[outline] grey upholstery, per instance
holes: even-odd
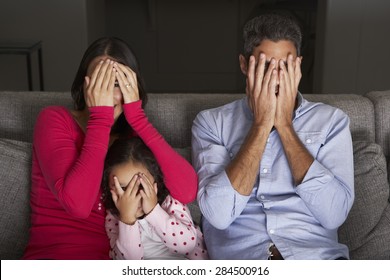
[[[355,179],[356,199],[348,219],[340,229],[339,234],[340,241],[348,245],[353,259],[390,259],[390,217],[388,173],[384,154],[389,157],[390,113],[390,91],[369,93],[365,96],[350,94],[333,95],[323,94],[305,94],[304,97],[311,101],[322,102],[338,107],[349,115],[351,122],[350,126],[354,144]],[[0,211],[0,259],[17,259],[21,257],[28,238],[29,216],[30,211],[29,202],[32,138],[35,120],[40,110],[49,105],[62,105],[72,109],[72,101],[69,92],[0,92]],[[243,97],[243,94],[220,94],[161,93],[150,94],[146,110],[149,119],[175,149],[190,161],[191,149],[191,130],[192,122],[198,112],[205,109],[219,106]],[[195,221],[199,222],[201,215],[196,202],[189,205]]]

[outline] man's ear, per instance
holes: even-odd
[[[248,67],[247,62],[245,58],[241,53],[239,56],[239,60],[240,68],[242,72],[246,77],[247,74],[247,69]]]

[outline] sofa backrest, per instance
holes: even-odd
[[[185,148],[191,146],[191,129],[193,120],[199,111],[223,105],[237,99],[244,97],[244,94],[222,94],[186,93],[181,94],[173,93],[151,93],[149,96],[149,101],[146,107],[146,112],[150,120],[171,145],[176,148]],[[72,109],[72,100],[69,92],[9,92],[5,91],[0,93],[0,138],[5,138],[23,141],[31,142],[35,120],[41,109],[50,105],[62,105]],[[304,97],[311,101],[322,102],[339,108],[348,114],[351,120],[351,131],[354,140],[363,140],[373,142],[375,141],[375,120],[373,104],[368,98],[359,95],[351,94],[304,94]]]
[[[384,153],[389,161],[390,155],[390,112],[389,107],[390,109],[390,90],[385,91],[373,91],[366,94],[365,96],[371,100],[374,106],[375,110],[375,129],[376,141],[382,148]]]

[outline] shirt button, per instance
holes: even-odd
[[[306,138],[306,143],[308,144],[312,143],[312,141],[309,137],[307,140]]]
[[[275,232],[272,228],[269,232],[270,234],[274,234]]]
[[[265,199],[265,196],[263,195],[260,196],[261,199]]]
[[[268,171],[267,167],[266,169],[265,167],[263,170],[263,173],[267,173]]]

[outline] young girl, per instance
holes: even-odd
[[[106,223],[106,230],[111,244],[110,257],[114,259],[207,259],[208,255],[204,245],[203,236],[199,229],[193,223],[189,208],[171,197],[164,184],[162,173],[154,156],[150,149],[145,145],[141,139],[135,137],[130,139],[117,139],[109,149],[106,158],[102,184],[103,188],[105,205],[107,210]]]

